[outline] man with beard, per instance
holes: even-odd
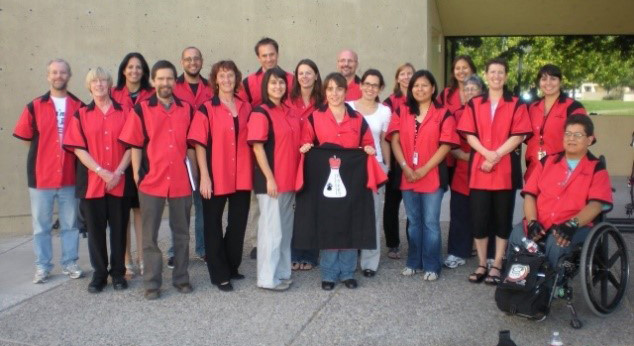
[[[177,79],[173,91],[174,96],[188,103],[196,110],[206,101],[212,97],[213,93],[208,81],[200,75],[203,64],[203,60],[201,52],[198,48],[192,46],[184,49],[181,55],[181,65],[183,69],[183,73]],[[195,222],[194,226],[195,234],[195,251],[197,256],[206,261],[203,234],[203,224],[202,203],[200,195],[198,191],[194,191],[193,198],[195,217]],[[173,268],[174,257],[173,250],[173,245],[168,249],[168,261],[167,266]],[[196,163],[192,161],[193,167],[197,167]]]
[[[346,78],[348,85],[345,101],[352,101],[360,99],[362,95],[361,93],[360,84],[361,80],[356,74],[358,63],[358,58],[357,53],[351,50],[344,50],[339,53],[337,60],[337,70]]]
[[[36,260],[36,271],[33,282],[37,284],[46,282],[53,267],[51,263],[53,254],[51,231],[53,227],[53,213],[55,200],[57,200],[62,250],[61,264],[63,273],[74,279],[79,278],[84,274],[77,264],[79,240],[79,232],[77,228],[78,201],[75,197],[75,156],[62,150],[62,141],[69,119],[83,104],[79,99],[67,91],[67,84],[71,76],[70,66],[64,59],[54,59],[47,64],[47,79],[50,85],[49,92],[35,99],[25,107],[15,127],[14,136],[27,142],[29,146],[27,162],[27,174],[32,216],[32,221],[34,236],[33,241]]]
[[[172,274],[173,286],[181,293],[190,293],[193,289],[190,283],[188,271],[189,253],[189,230],[192,187],[187,165],[187,159],[193,160],[194,153],[187,145],[186,138],[191,119],[192,106],[172,96],[176,77],[176,70],[173,64],[162,59],[152,67],[151,78],[157,94],[137,105],[130,112],[120,136],[119,140],[132,148],[131,157],[134,179],[138,187],[143,227],[143,249],[145,298],[151,300],[159,298],[162,281],[162,254],[157,242],[157,237],[166,200],[169,206],[169,220],[174,246],[174,268]]]

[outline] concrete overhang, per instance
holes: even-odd
[[[634,34],[634,0],[453,0],[431,0],[436,2],[444,36],[511,36],[534,35],[617,35]]]

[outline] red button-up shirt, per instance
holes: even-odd
[[[190,105],[175,98],[168,111],[159,102],[156,95],[136,106],[129,114],[119,138],[125,145],[135,147],[143,150],[141,166],[139,170],[139,191],[152,196],[174,198],[189,196],[192,192],[189,176],[185,162],[188,148],[187,141],[187,135],[193,113]]]
[[[262,81],[265,73],[260,67],[256,72],[249,75],[242,81],[242,86],[238,92],[238,97],[250,103],[253,108],[260,105],[262,102],[262,92],[261,94]],[[294,78],[293,74],[286,72],[286,91],[287,97],[290,93],[291,87],[292,87]]]
[[[292,100],[291,98],[287,98],[285,102],[287,106],[291,108],[292,113],[296,115],[300,120],[300,126],[302,126],[306,119],[316,108],[315,102],[311,100],[310,105],[305,105],[303,100],[301,96],[299,98]]]
[[[252,150],[247,141],[247,124],[251,109],[249,104],[236,98],[235,105],[238,112],[237,117],[233,117],[230,110],[222,104],[218,96],[214,96],[210,101],[205,102],[195,114],[188,135],[189,144],[197,143],[202,145],[206,148],[208,169],[211,178],[213,194],[217,196],[235,193],[237,190],[248,191],[252,189],[252,173],[253,167]]]
[[[526,142],[527,146],[525,156],[525,160],[527,164],[527,169],[525,175],[526,180],[533,168],[532,164],[538,160],[538,153],[540,148],[548,154],[554,154],[563,151],[564,128],[567,117],[573,115],[587,115],[586,111],[580,103],[568,97],[562,92],[559,98],[552,106],[548,114],[545,116],[545,102],[543,98],[535,101],[528,108],[528,112],[532,128],[533,135]]]
[[[537,219],[547,230],[554,224],[560,224],[574,217],[591,201],[597,201],[610,207],[613,203],[611,185],[609,175],[604,164],[590,153],[583,157],[571,173],[564,152],[550,155],[541,160],[536,161],[534,170],[528,179],[522,193],[533,195],[537,200]]]
[[[341,123],[337,123],[331,111],[327,105],[322,105],[309,116],[302,129],[301,143],[315,143],[319,145],[327,143],[335,144],[344,148],[355,148],[368,146],[375,147],[373,138],[369,126],[361,114],[356,111],[346,104],[346,110],[343,119]]]
[[[469,161],[455,159],[455,168],[451,184],[451,189],[461,194],[465,195],[469,195]],[[459,149],[467,153],[471,153],[471,148],[470,146],[464,137],[460,137],[460,145]],[[457,124],[460,120],[464,111],[464,106],[453,113],[456,120]]]
[[[349,82],[347,86],[347,90],[346,94],[345,101],[354,101],[359,99],[362,97],[362,93],[360,87],[361,79],[357,76],[355,74],[355,78]]]
[[[422,123],[417,126],[415,119],[417,115],[411,112],[406,105],[401,106],[392,116],[386,137],[389,141],[395,132],[399,132],[399,139],[404,158],[408,166],[415,170],[421,167],[430,160],[442,144],[447,144],[453,147],[458,147],[459,143],[455,119],[449,111],[436,102],[432,102]],[[411,183],[402,177],[401,182],[401,190],[412,190],[419,193],[430,193],[435,191],[440,187],[448,183],[447,176],[441,176],[441,165],[446,164],[442,161],[439,166],[435,167],[422,178]],[[417,164],[413,161],[415,153],[418,157]]]
[[[200,77],[200,81],[197,88],[196,93],[194,94],[189,83],[185,80],[184,75],[180,75],[177,79],[173,89],[173,94],[182,101],[189,103],[193,108],[193,109],[198,110],[203,103],[211,99],[213,92],[209,83],[205,78]]]
[[[120,88],[116,87],[113,87],[110,92],[111,98],[122,106],[124,111],[128,111],[138,104],[152,97],[156,93],[154,88],[142,89],[138,90],[137,98],[133,101],[128,90],[125,85]]]
[[[64,148],[71,152],[76,148],[86,150],[98,165],[112,172],[116,170],[127,148],[117,140],[126,120],[126,114],[118,103],[114,102],[105,114],[92,102],[88,106],[78,110],[70,120],[63,142]],[[94,172],[87,169],[82,163],[78,162],[78,170],[76,195],[81,198],[100,198],[107,194],[119,197],[124,196],[125,176],[121,177],[119,184],[107,192],[105,182]]]
[[[49,92],[27,104],[19,118],[13,133],[15,137],[30,142],[30,147],[27,159],[27,179],[29,188],[50,189],[55,189],[75,184],[75,155],[62,150],[62,141],[59,136],[55,106]],[[75,112],[83,106],[82,102],[69,92],[66,101],[66,106],[64,122],[64,134],[68,127],[69,120]]]
[[[489,150],[497,150],[510,136],[523,136],[532,134],[526,106],[510,94],[505,92],[503,97],[499,101],[492,120],[491,115],[491,104],[487,93],[473,98],[468,102],[456,129],[465,136],[470,134],[476,136],[484,147]],[[521,169],[520,164],[512,164],[510,153],[503,156],[490,172],[485,172],[480,169],[486,159],[479,153],[474,151],[470,165],[469,187],[473,189],[490,190],[508,190],[513,188],[513,170]],[[522,173],[516,171],[515,175]]]
[[[383,104],[390,108],[391,112],[393,113],[400,108],[401,105],[405,104],[406,100],[406,95],[404,94],[400,96],[397,96],[393,93],[387,98],[383,101]]]
[[[276,182],[278,193],[291,192],[295,190],[296,175],[299,163],[300,131],[299,118],[293,114],[290,108],[285,105],[273,107],[265,103],[254,109],[249,117],[247,139],[250,144],[258,142],[263,143],[267,158]],[[263,179],[261,171],[256,161],[256,168],[253,179]],[[256,193],[267,193],[259,189],[256,183],[254,189]]]

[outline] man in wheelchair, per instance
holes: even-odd
[[[549,155],[541,159],[527,180],[523,190],[525,221],[514,228],[509,239],[509,251],[516,247],[523,247],[522,238],[527,238],[542,244],[551,267],[557,268],[558,259],[577,247],[582,245],[591,229],[593,221],[603,212],[611,209],[613,200],[610,179],[604,163],[589,152],[588,147],[595,142],[594,127],[590,117],[581,115],[572,115],[567,118],[564,131],[564,151],[556,154]]]

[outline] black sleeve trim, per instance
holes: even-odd
[[[242,83],[243,83],[243,87],[247,95],[248,101],[251,104],[253,102],[250,89],[249,88],[248,81],[248,77],[244,79]]]
[[[525,191],[524,190],[520,192],[520,195],[523,197],[525,197],[525,195],[529,195],[534,197],[537,198],[537,195],[531,192]]]
[[[570,116],[574,114],[582,114],[582,113],[574,112],[580,109],[584,111],[583,112],[583,114],[587,114],[587,112],[581,103],[577,101],[574,101],[568,106],[567,111],[567,116]]]
[[[14,133],[13,136],[21,140],[28,141],[32,141],[33,139],[33,137],[29,138],[20,136]]]
[[[265,143],[269,141],[267,140],[249,140],[246,142],[250,145],[252,145],[256,143]]]

